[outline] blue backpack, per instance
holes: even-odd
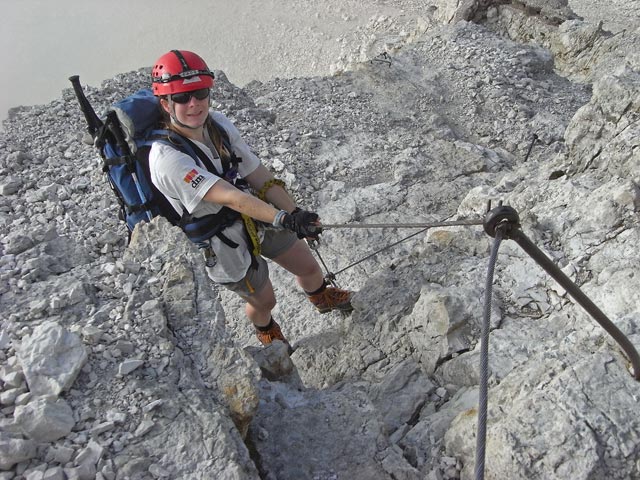
[[[222,160],[223,171],[219,172],[206,155],[190,140],[173,132],[157,129],[161,118],[158,98],[148,89],[144,89],[114,104],[107,114],[104,122],[98,118],[82,91],[78,76],[70,78],[93,139],[103,159],[103,170],[120,205],[119,218],[126,223],[131,239],[131,233],[137,224],[160,215],[182,229],[190,240],[198,244],[216,235],[231,246],[238,246],[226,238],[222,231],[241,217],[240,213],[225,207],[218,213],[198,218],[192,217],[186,210],[179,214],[151,181],[148,158],[150,147],[154,141],[161,141],[201,161],[209,171],[223,178],[232,179],[237,177],[237,165],[242,160],[231,153],[231,158]],[[216,122],[211,120],[228,152],[232,152],[228,133]]]
[[[148,171],[148,153],[154,137],[160,137],[162,131],[156,130],[160,117],[159,107],[157,99],[149,89],[140,91],[114,104],[107,116],[107,123],[113,125],[111,129],[114,133],[113,138],[95,143],[103,159],[103,170],[106,174],[111,187],[119,201],[121,209],[119,217],[126,222],[129,231],[133,231],[135,225],[144,220],[148,221],[161,213],[161,208],[157,201],[156,195]]]

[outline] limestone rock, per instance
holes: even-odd
[[[35,328],[33,334],[23,339],[18,354],[30,391],[37,395],[57,395],[71,387],[81,369],[87,360],[88,356],[85,348],[77,334],[70,332],[54,321],[49,321]]]
[[[600,78],[594,83],[593,96],[590,102],[578,111],[567,128],[565,136],[569,150],[569,156],[573,171],[583,171],[590,168],[600,169],[619,176],[633,176],[640,164],[640,154],[638,149],[640,128],[636,119],[640,113],[640,56],[634,61],[625,62],[610,73]]]
[[[30,459],[36,457],[36,449],[37,443],[32,440],[18,437],[14,437],[4,432],[0,432],[0,470],[9,470],[16,464]]]
[[[62,399],[49,396],[42,396],[33,399],[24,406],[17,406],[14,414],[16,422],[27,436],[34,440],[42,442],[54,441],[69,434],[75,424],[72,410],[68,403]]]

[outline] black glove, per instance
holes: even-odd
[[[281,223],[283,227],[296,233],[299,239],[307,238],[318,239],[320,234],[322,231],[318,221],[319,217],[316,213],[297,208],[292,212],[287,214],[282,218]]]

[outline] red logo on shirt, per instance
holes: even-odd
[[[191,171],[187,173],[187,174],[184,178],[185,183],[191,183],[196,176],[198,175],[198,171],[196,169],[192,169]]]
[[[192,169],[184,178],[185,183],[190,183],[193,188],[195,188],[204,180],[204,176],[200,174],[199,173],[196,169]]]

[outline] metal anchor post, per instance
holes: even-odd
[[[511,207],[501,205],[493,209],[489,210],[485,216],[483,227],[486,233],[494,238],[499,227],[504,238],[513,240],[578,302],[605,330],[618,344],[623,350],[632,364],[634,378],[640,381],[640,356],[630,341],[616,326],[582,291],[568,276],[539,249],[529,239],[522,231],[520,227],[519,216],[516,210]]]

